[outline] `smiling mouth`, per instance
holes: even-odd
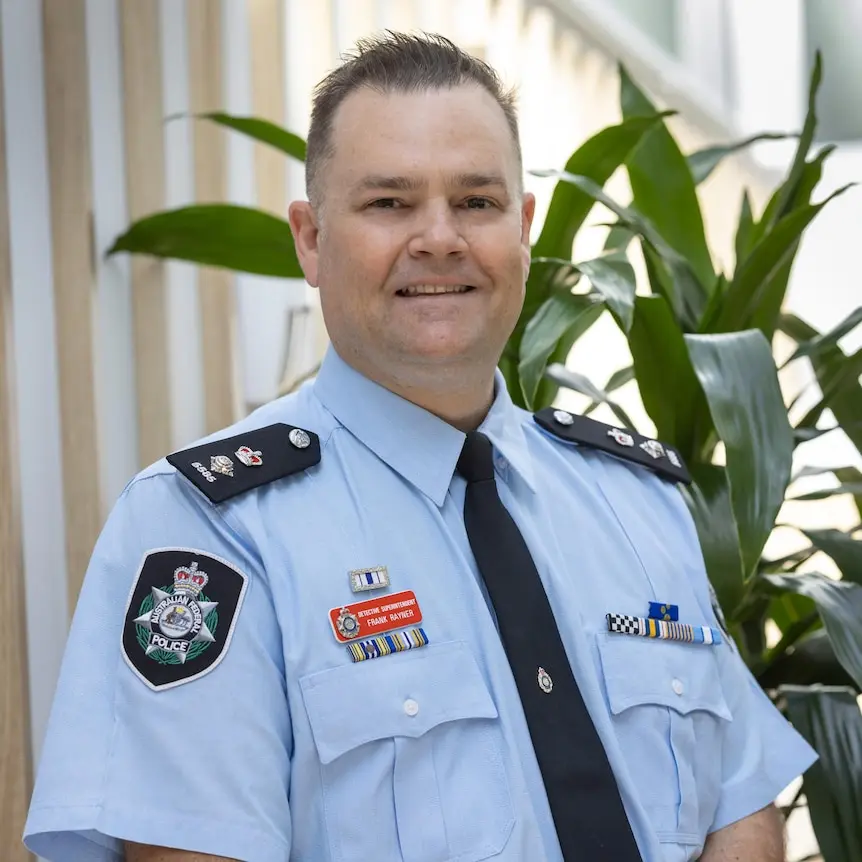
[[[470,285],[413,285],[400,289],[396,292],[398,296],[406,297],[427,296],[432,296],[450,294],[461,294],[471,292],[475,288]]]

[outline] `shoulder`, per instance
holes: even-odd
[[[548,436],[564,444],[573,444],[597,450],[606,454],[641,466],[672,482],[690,484],[692,480],[680,454],[672,447],[628,429],[624,429],[603,423],[588,417],[549,407],[539,411],[532,416],[533,421]]]
[[[130,487],[149,479],[160,477],[175,477],[183,483],[193,486],[213,504],[218,504],[274,482],[298,475],[320,463],[322,446],[332,429],[325,416],[316,411],[301,391],[265,405],[240,421],[168,455],[140,472],[130,483]]]

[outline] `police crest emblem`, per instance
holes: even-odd
[[[215,668],[227,651],[246,588],[247,577],[227,561],[190,549],[160,549],[146,553],[134,583],[127,608],[122,640],[122,650],[128,666],[144,683],[154,690],[170,688],[201,676]]]

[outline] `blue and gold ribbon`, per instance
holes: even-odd
[[[347,649],[354,663],[420,647],[428,644],[429,640],[423,628],[415,628],[397,632],[393,632],[370,639],[347,644]]]

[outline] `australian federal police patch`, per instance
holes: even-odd
[[[122,638],[123,655],[130,668],[147,686],[156,691],[170,688],[202,676],[215,668],[226,653],[246,590],[247,577],[227,561],[194,549],[166,548],[150,551],[145,555],[132,588],[126,612]]]

